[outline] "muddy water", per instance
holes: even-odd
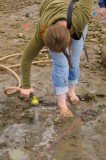
[[[17,84],[17,81],[7,72],[0,70],[0,160],[20,160],[18,159],[27,160],[35,160],[39,153],[44,152],[42,159],[40,155],[39,159],[52,160],[106,160],[106,88],[106,68],[103,66],[101,56],[101,49],[106,43],[106,32],[105,34],[106,21],[102,19],[98,15],[97,17],[93,17],[86,40],[86,45],[89,57],[90,62],[88,64],[85,58],[85,54],[82,52],[81,59],[81,71],[80,82],[77,88],[77,92],[81,99],[80,105],[74,106],[71,105],[67,99],[68,107],[71,109],[75,116],[70,119],[63,118],[59,116],[57,107],[56,98],[52,87],[51,78],[51,74],[52,68],[50,63],[32,67],[31,76],[32,85],[39,100],[41,104],[36,108],[31,106],[30,101],[25,101],[21,99],[18,93],[13,95],[7,96],[4,94],[3,89],[9,86]],[[39,18],[38,13],[39,7],[31,1],[32,5],[25,7],[27,3],[25,4],[18,3],[19,9],[14,5],[17,11],[11,11],[11,6],[5,13],[4,11],[0,12],[0,21],[1,25],[0,34],[0,39],[2,40],[0,46],[1,50],[0,53],[0,57],[14,53],[19,53],[23,51],[26,44],[32,36]],[[15,64],[20,63],[21,57],[14,57],[2,62],[4,64]],[[57,140],[60,136],[68,130],[70,129],[64,137],[60,139],[58,143],[56,143],[50,148],[48,148],[50,144]],[[44,53],[39,55],[39,57],[35,60],[47,59],[48,57],[47,53]],[[78,124],[72,129],[71,128],[76,119],[79,118]],[[15,70],[20,76],[20,70],[17,68]],[[24,27],[26,23],[28,26],[28,30]],[[6,3],[4,0],[1,4]],[[11,1],[12,5],[14,3]],[[22,8],[20,11],[19,8]],[[98,23],[98,19],[100,20]]]

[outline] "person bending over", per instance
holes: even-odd
[[[84,42],[85,37],[88,29],[87,25],[89,21],[90,16],[92,9],[93,4],[93,0],[80,0],[76,2],[75,3],[73,7],[72,14],[72,25],[70,29],[67,29],[67,13],[68,7],[70,3],[70,0],[42,0],[40,7],[40,19],[37,25],[37,28],[34,36],[27,46],[22,57],[21,68],[22,79],[22,83],[21,94],[22,94],[27,97],[29,96],[31,92],[34,92],[32,86],[31,88],[30,76],[31,64],[34,59],[39,53],[39,52],[43,47],[45,44],[49,48],[49,52],[51,56],[53,61],[52,80],[54,88],[55,93],[57,97],[58,107],[61,115],[64,116],[69,117],[73,115],[71,111],[71,110],[68,109],[66,102],[66,96],[68,95],[72,104],[75,104],[79,102],[79,100],[75,92],[75,87],[78,82],[79,77],[80,73],[80,66],[79,68],[80,60],[80,54],[83,48]],[[76,34],[78,38],[77,40],[76,40],[73,35]]]

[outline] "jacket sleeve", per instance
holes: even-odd
[[[73,8],[72,17],[72,23],[74,27],[75,31],[75,32],[79,38],[80,37],[81,37],[83,31],[85,27],[89,22],[89,20],[91,15],[93,4],[94,6],[94,1],[92,0],[79,0],[79,2],[76,2]]]
[[[100,8],[106,8],[106,0],[98,0],[98,5],[99,3]]]
[[[23,56],[22,55],[21,67],[22,83],[22,87],[27,89],[30,88],[31,88],[30,77],[31,64],[34,59],[38,54],[41,49],[42,49],[43,45],[44,44],[40,43],[40,38],[38,34],[39,33],[38,28],[35,33],[35,36],[34,37],[29,43],[25,49]]]

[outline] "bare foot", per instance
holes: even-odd
[[[78,95],[77,97],[74,93],[73,95],[68,95],[69,98],[71,103],[74,105],[78,104],[80,100],[78,97]]]
[[[73,113],[69,110],[67,106],[63,106],[61,107],[59,106],[60,115],[64,117],[73,117]]]
[[[75,90],[75,86],[70,86],[69,88],[68,95],[70,102],[74,105],[78,104],[80,100],[79,99],[76,95]]]

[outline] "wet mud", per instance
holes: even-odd
[[[86,59],[84,51],[82,52],[81,59],[81,74],[79,83],[77,87],[77,93],[81,101],[78,105],[74,106],[67,100],[67,104],[74,114],[74,118],[64,118],[60,116],[57,107],[56,98],[53,89],[51,80],[52,64],[50,62],[32,66],[31,75],[31,79],[32,85],[39,100],[40,104],[35,107],[31,106],[31,100],[26,101],[20,97],[19,93],[11,95],[7,95],[4,93],[4,89],[10,86],[16,85],[17,83],[16,79],[10,74],[0,68],[0,160],[35,160],[36,158],[44,160],[106,160],[106,78],[105,55],[104,47],[106,46],[106,20],[98,14],[92,17],[90,24],[89,31],[85,42],[89,58],[89,64]],[[39,5],[35,4],[35,1],[24,1],[20,2],[16,1],[8,0],[12,4],[7,7],[7,1],[1,1],[0,12],[0,41],[1,39],[0,48],[0,58],[15,53],[23,53],[25,46],[33,35],[39,18]],[[9,58],[1,62],[1,64],[10,65],[19,64],[21,60],[21,56]],[[44,60],[51,59],[45,51],[34,60]],[[20,68],[13,68],[17,73],[20,76]],[[94,9],[95,10],[99,9],[97,5]]]

